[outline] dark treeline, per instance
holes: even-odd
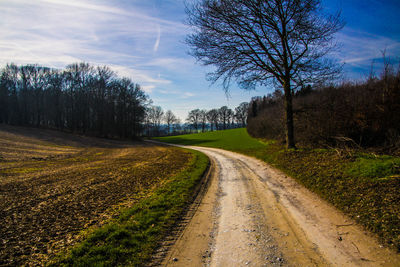
[[[138,85],[126,78],[119,78],[108,66],[95,67],[86,63],[70,64],[63,70],[52,69],[36,65],[18,66],[11,64],[2,69],[0,73],[0,123],[15,125],[29,126],[49,128],[96,136],[109,137],[131,138],[139,135],[142,131],[141,126],[144,119],[148,98]]]
[[[395,72],[391,66],[386,66],[380,77],[371,77],[364,82],[354,83],[346,83],[336,86],[328,86],[317,88],[306,87],[296,93],[294,97],[294,113],[295,135],[296,141],[307,145],[330,146],[384,147],[390,150],[398,150],[400,146],[400,69]],[[274,93],[264,97],[254,98],[251,102],[249,108],[248,130],[250,134],[257,137],[270,138],[284,140],[283,107],[282,93],[276,90]]]

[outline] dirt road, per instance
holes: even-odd
[[[208,190],[196,212],[169,252],[162,265],[169,266],[400,266],[400,255],[380,245],[375,237],[365,231],[353,221],[290,178],[259,160],[231,152],[210,148],[190,147],[209,155],[215,169]]]

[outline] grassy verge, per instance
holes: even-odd
[[[99,228],[92,231],[85,240],[76,246],[69,252],[59,256],[50,262],[49,266],[140,266],[149,260],[154,250],[176,220],[180,216],[184,209],[193,198],[193,193],[198,183],[202,177],[209,163],[208,158],[203,154],[194,151],[193,156],[190,162],[184,170],[155,191],[151,196],[140,201],[133,207],[123,210],[118,218]]]
[[[265,161],[277,167],[352,217],[361,224],[379,236],[385,242],[400,251],[400,158],[388,156],[379,156],[357,152],[349,154],[338,154],[335,150],[315,149],[286,150],[282,145],[272,141],[263,142],[250,137],[245,129],[235,129],[223,131],[170,137],[157,138],[161,141],[189,145],[195,145],[227,149],[255,157]]]

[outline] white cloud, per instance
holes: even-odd
[[[185,99],[190,98],[195,96],[195,94],[190,92],[184,92],[181,97],[183,99]]]
[[[145,86],[141,86],[142,90],[147,93],[152,93],[152,92],[155,87],[154,85],[149,85]]]
[[[192,69],[195,63],[195,60],[191,58],[173,57],[158,57],[144,63],[144,66],[155,67],[153,66],[161,67],[168,70],[173,71],[178,71],[181,73],[189,71],[192,71]]]
[[[176,90],[168,90],[164,89],[160,89],[156,91],[159,93],[169,95],[176,95],[180,94],[180,92]]]
[[[166,75],[159,75],[160,69],[165,68],[166,64],[148,64],[154,60],[154,53],[158,51],[160,46],[161,32],[166,33],[172,38],[184,34],[184,27],[181,23],[158,18],[146,11],[134,6],[119,8],[116,1],[112,3],[108,1],[46,0],[29,1],[25,0],[2,0],[0,4],[0,55],[0,64],[15,63],[19,65],[36,63],[57,68],[62,68],[71,63],[83,61],[98,65],[108,65],[121,76],[129,77],[135,82],[141,84],[146,92],[151,93],[156,86],[172,84],[172,80],[161,78]],[[154,44],[154,36],[156,36],[156,40]]]
[[[5,0],[0,2],[0,48],[0,63],[20,61],[25,58],[26,63],[32,63],[30,60],[40,63],[52,62],[56,56],[58,62],[62,59],[70,60],[71,59],[83,61],[101,61],[104,65],[124,61],[128,57],[132,60],[137,55],[146,60],[139,61],[135,60],[134,63],[139,64],[149,61],[154,52],[159,50],[161,32],[166,33],[170,36],[183,35],[185,27],[180,23],[166,20],[155,17],[138,8],[129,7],[125,9],[118,8],[108,2],[67,0],[39,0],[35,1],[19,0]],[[156,36],[156,40],[154,44],[154,36]],[[64,62],[65,65],[72,62]]]
[[[120,15],[129,15],[129,13],[121,9],[116,8],[111,6],[107,6],[98,4],[91,4],[90,2],[71,0],[37,0],[37,1],[53,5],[59,5],[65,7],[71,7],[81,9],[85,9],[98,12],[108,13],[112,13]],[[20,1],[23,2],[25,1]]]
[[[108,66],[116,72],[117,72],[119,76],[127,77],[132,79],[134,82],[147,85],[148,87],[148,84],[170,84],[173,82],[172,81],[165,79],[157,78],[153,78],[152,75],[143,70],[140,70],[125,66],[109,64]]]
[[[375,35],[364,32],[357,31],[347,28],[337,36],[338,40],[342,45],[341,53],[336,56],[344,63],[357,67],[368,67],[374,59],[382,58],[382,51],[386,50],[386,56],[397,56],[400,52],[400,42],[394,40],[387,37]]]
[[[161,34],[161,29],[159,25],[157,25],[157,36],[156,41],[153,48],[154,53],[156,53],[158,50],[160,42]]]
[[[196,107],[202,108],[216,107],[224,101],[223,93],[218,87],[214,90],[222,93],[210,97],[210,93],[205,91],[209,85],[204,79],[205,68],[194,64],[194,59],[187,55],[182,42],[189,29],[180,22],[184,15],[182,1],[170,0],[157,1],[93,0],[0,0],[0,67],[12,62],[20,65],[36,63],[51,67],[62,68],[71,63],[84,61],[96,65],[107,65],[121,76],[131,78],[133,82],[138,83],[149,94],[156,104],[177,112],[183,118],[187,116],[187,111]]]

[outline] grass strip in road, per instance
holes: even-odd
[[[202,178],[209,164],[209,160],[203,153],[192,151],[193,155],[192,159],[184,170],[155,191],[151,196],[140,201],[132,207],[122,211],[118,218],[90,233],[87,238],[67,253],[60,255],[49,263],[50,266],[141,266],[148,261],[159,243],[176,221],[193,198],[194,191],[199,182]]]
[[[245,128],[178,136],[155,138],[160,141],[178,144],[204,146],[224,149],[252,156],[262,160],[278,168],[297,180],[305,186],[319,195],[352,217],[371,231],[376,233],[383,241],[400,251],[400,157],[382,156],[355,151],[341,154],[334,150],[328,149],[319,149],[303,148],[296,150],[286,150],[283,145],[273,141],[264,142],[250,137]]]

